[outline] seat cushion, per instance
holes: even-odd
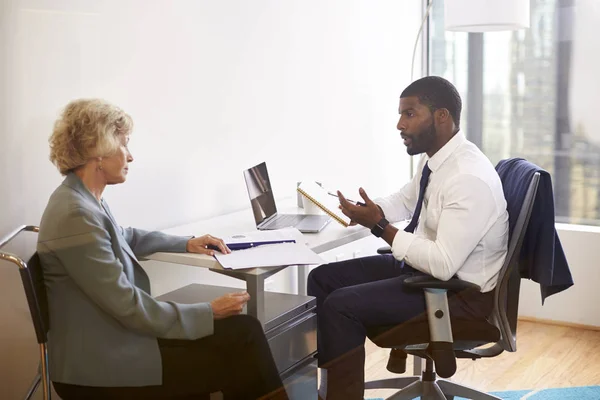
[[[428,343],[430,339],[430,334],[428,321],[424,318],[420,318],[395,326],[380,326],[367,329],[367,335],[377,346],[385,348],[400,348],[409,345]],[[489,343],[494,343],[500,340],[500,333],[497,327],[490,323],[484,320],[471,320],[451,319],[454,348],[457,350],[468,350]]]

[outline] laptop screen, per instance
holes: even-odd
[[[269,178],[267,169],[266,162],[262,163],[244,171],[244,176],[255,220],[257,225],[273,215],[277,212]]]

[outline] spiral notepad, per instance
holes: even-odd
[[[339,202],[337,198],[329,195],[326,190],[314,182],[310,181],[306,181],[301,183],[296,190],[317,206],[323,211],[345,227],[348,227],[351,221],[350,218],[343,214],[339,208]]]

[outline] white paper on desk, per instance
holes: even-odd
[[[297,228],[284,228],[282,229],[270,230],[262,231],[258,230],[239,234],[232,235],[223,239],[226,244],[253,242],[257,243],[269,241],[277,241],[294,240],[298,243],[304,243],[303,235]]]
[[[231,269],[242,269],[260,267],[271,267],[295,265],[323,264],[322,258],[303,244],[299,243],[281,243],[275,244],[264,245],[248,249],[235,251],[229,254],[222,254],[215,251],[215,257],[224,268]]]

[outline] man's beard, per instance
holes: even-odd
[[[434,143],[437,136],[437,132],[434,123],[432,122],[429,127],[428,127],[423,130],[418,134],[405,134],[404,136],[408,137],[411,141],[407,148],[407,153],[412,156],[423,153],[428,151],[432,148]]]

